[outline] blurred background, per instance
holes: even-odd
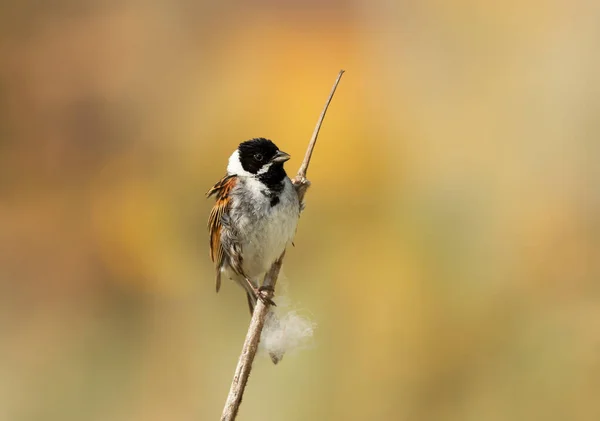
[[[205,223],[213,202],[203,195],[224,174],[227,159],[239,142],[258,135],[270,138],[294,157],[287,165],[290,175],[296,172],[318,116],[340,67],[347,70],[325,121],[309,173],[312,184],[295,242],[285,261],[286,287],[293,306],[317,325],[310,348],[287,355],[277,367],[265,355],[257,359],[240,414],[240,420],[600,420],[600,122],[600,5],[585,0],[479,2],[471,0],[436,1],[268,0],[254,1],[20,0],[0,4],[0,420],[121,421],[218,420],[249,321],[244,293],[229,281],[216,296]]]

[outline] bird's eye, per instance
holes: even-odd
[[[264,158],[262,154],[258,153],[254,155],[254,159],[259,162],[262,162]]]

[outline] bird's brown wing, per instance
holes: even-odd
[[[231,228],[229,223],[223,224],[224,220],[229,221],[228,212],[231,205],[231,198],[230,193],[235,186],[238,180],[235,175],[228,175],[223,178],[210,189],[207,193],[207,197],[216,196],[216,202],[211,211],[208,222],[210,251],[210,256],[213,262],[215,262],[217,271],[216,280],[216,290],[219,291],[221,282],[220,276],[222,267],[225,261],[226,255],[226,250],[221,240],[223,231],[226,230],[226,237],[231,240],[234,236],[234,232],[229,232]]]

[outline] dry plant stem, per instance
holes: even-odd
[[[253,361],[257,351],[262,330],[270,307],[261,300],[258,300],[256,305],[242,350],[234,375],[230,391],[222,414],[221,421],[227,421],[234,420],[237,415],[252,366]],[[285,252],[285,250],[280,258],[273,264],[264,281],[264,285],[275,285],[282,265]]]
[[[257,350],[261,334],[270,308],[262,300],[258,300],[254,310],[250,324],[229,392],[222,415],[221,421],[232,421],[236,418]],[[342,69],[339,73],[315,128],[302,164],[293,182],[301,203],[303,203],[304,196],[311,183],[306,179],[306,174],[316,142],[319,131],[329,105],[344,71]],[[263,286],[271,286],[274,290],[285,254],[285,250],[280,257],[273,265],[265,277]]]
[[[340,80],[345,70],[340,70],[321,114],[313,132],[312,136],[310,141],[302,164],[297,174],[295,181],[297,181],[300,179],[305,179],[307,171],[317,139],[321,126],[330,103],[334,95]]]

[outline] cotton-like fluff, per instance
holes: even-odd
[[[311,345],[316,324],[308,318],[299,314],[292,306],[287,293],[286,283],[279,279],[277,291],[275,299],[278,307],[271,307],[264,326],[261,336],[260,345],[260,349],[268,353],[272,361],[276,364],[282,359],[284,354],[294,350],[305,349]]]

